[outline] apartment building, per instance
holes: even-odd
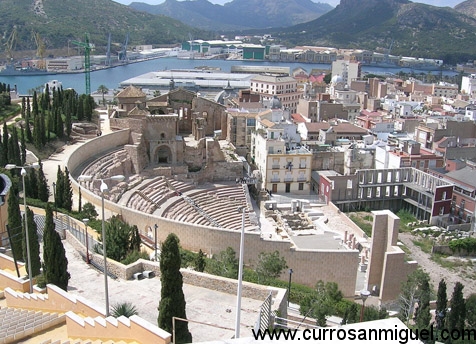
[[[274,193],[285,193],[308,194],[310,190],[311,168],[312,153],[307,149],[300,145],[300,138],[297,132],[295,124],[287,123],[276,123],[272,122],[267,119],[260,119],[257,123],[256,131],[252,132],[251,137],[252,146],[251,153],[252,158],[260,173],[261,179],[258,188],[265,189]]]
[[[269,74],[265,75],[257,75],[250,79],[250,86],[251,92],[255,94],[259,94],[263,100],[270,100],[276,97],[281,102],[282,106],[292,112],[296,112],[298,102],[303,93],[302,91],[298,91],[297,82],[293,77],[286,75],[272,75]]]

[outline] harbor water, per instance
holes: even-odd
[[[224,72],[230,72],[232,66],[238,65],[259,66],[273,66],[290,67],[290,70],[301,67],[309,73],[313,69],[330,70],[331,66],[328,64],[315,64],[274,62],[231,60],[179,59],[175,57],[166,57],[168,58],[153,59],[144,61],[91,72],[91,91],[94,92],[100,85],[104,85],[109,89],[115,89],[120,87],[120,82],[149,72],[171,69],[193,69],[196,67],[205,66],[217,68]],[[0,76],[0,82],[10,85],[12,88],[16,86],[19,93],[25,95],[31,93],[33,89],[42,88],[46,82],[53,80],[57,80],[61,82],[64,89],[73,88],[80,94],[85,92],[85,73],[74,73],[72,74],[34,75],[8,76]],[[385,68],[370,66],[363,66],[361,71],[381,75],[397,74],[400,70],[407,73],[413,72],[408,68]],[[455,75],[457,72],[449,71],[442,71],[446,75]],[[421,71],[413,70],[414,73],[430,73],[427,71]],[[439,73],[438,71],[430,72],[435,75]]]

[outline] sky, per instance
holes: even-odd
[[[414,0],[413,2],[423,3],[435,6],[446,6],[453,7],[458,4],[465,1],[463,0]],[[128,5],[132,2],[141,2],[150,4],[154,5],[159,4],[166,0],[113,0],[122,4]],[[333,6],[339,5],[340,0],[313,0],[316,2],[328,3]],[[223,4],[232,0],[209,0],[209,2],[216,4]]]

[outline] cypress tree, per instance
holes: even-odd
[[[444,324],[445,324],[445,320],[447,312],[447,288],[446,283],[444,279],[441,279],[438,286],[437,297],[436,305],[435,316],[436,325],[438,329],[442,329]]]
[[[430,310],[430,295],[431,291],[430,290],[429,279],[426,279],[421,282],[419,289],[420,289],[419,293],[420,295],[418,305],[418,312],[415,320],[416,326],[419,330],[427,329],[428,331],[430,328],[431,317]]]
[[[21,158],[21,165],[25,165],[26,161],[26,143],[25,132],[22,125],[20,133],[20,140]]]
[[[53,212],[50,205],[48,203],[45,209],[46,213],[44,232],[44,245],[43,252],[44,270],[44,275],[47,283],[51,283],[66,291],[70,277],[70,275],[67,270],[68,264],[64,248],[59,235],[56,231],[53,219]]]
[[[32,275],[31,277],[34,277],[40,274],[41,263],[40,256],[40,248],[38,235],[37,230],[37,226],[34,220],[34,213],[28,206],[27,209],[28,235],[30,251],[30,255]],[[29,272],[27,255],[26,236],[27,235],[25,226],[23,226],[22,237],[23,235],[23,251],[23,256],[27,273]],[[25,221],[25,218],[22,220]]]
[[[39,167],[38,174],[37,188],[38,190],[38,199],[44,202],[48,202],[49,196],[49,189],[46,177],[43,170],[43,166],[41,162],[42,161],[39,161],[40,169]]]
[[[0,134],[0,166],[5,166],[7,163],[6,157],[4,153],[4,149],[3,144],[1,138],[2,137]]]
[[[25,97],[22,97],[21,112],[21,116],[24,120],[25,117],[26,111],[26,101]]]
[[[56,110],[57,115],[56,116],[55,132],[57,137],[61,139],[64,135],[64,126],[62,117],[58,110]]]
[[[28,142],[32,143],[33,141],[33,136],[31,130],[30,123],[31,117],[31,113],[29,97],[27,99],[27,105],[25,121],[26,138]]]
[[[46,133],[48,129],[47,130],[46,121],[46,117],[44,113],[42,112],[39,117],[40,117],[40,133],[41,147],[45,146],[47,141],[47,137]]]
[[[181,259],[179,248],[179,239],[175,234],[170,233],[163,244],[160,259],[161,281],[161,299],[159,305],[158,327],[159,327],[172,334],[172,318],[175,317],[186,319],[186,304],[183,292],[183,279],[180,271]],[[188,323],[183,321],[177,321],[175,324],[175,338],[171,339],[176,343],[192,343],[192,336],[188,329]]]
[[[463,290],[464,286],[460,282],[456,282],[450,302],[450,311],[447,318],[447,327],[449,331],[456,329],[460,331],[464,329],[466,317],[465,300],[464,301]]]
[[[77,117],[78,121],[83,121],[84,119],[84,101],[82,99],[79,99],[78,103],[77,101]]]
[[[30,198],[38,199],[38,180],[37,175],[35,170],[31,170],[33,171],[28,171],[27,177],[26,175],[25,178],[25,184],[27,189],[26,191],[27,197],[32,197]]]
[[[42,147],[41,128],[41,120],[40,115],[38,115],[34,117],[33,136],[33,142],[34,146],[38,149],[41,149]]]
[[[11,187],[8,199],[8,223],[10,231],[12,247],[13,255],[17,260],[22,260],[22,225],[21,214],[19,204],[19,199],[17,195],[18,191],[17,184],[12,179],[12,187]]]
[[[17,128],[14,126],[12,129],[12,134],[10,139],[12,140],[13,158],[14,163],[18,166],[21,166],[21,157],[19,141],[18,136]]]
[[[3,149],[3,153],[8,164],[9,151],[8,153],[9,137],[8,128],[6,123],[4,120],[3,127],[3,136],[2,141]]]
[[[56,183],[55,198],[57,208],[64,208],[64,176],[62,171],[59,165],[58,166]]]
[[[37,97],[37,93],[35,90],[33,94],[32,107],[33,119],[35,120],[39,113],[38,101]]]
[[[69,172],[66,166],[65,169],[63,179],[63,205],[64,209],[71,211],[72,210],[73,198],[73,193],[70,179],[69,178]]]

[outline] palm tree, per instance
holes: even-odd
[[[106,95],[109,91],[109,90],[105,85],[101,84],[98,88],[97,91],[102,94],[103,107],[104,105],[105,107],[105,93]]]
[[[132,303],[128,302],[123,302],[125,303],[121,303],[115,304],[112,308],[111,316],[112,314],[112,316],[117,318],[121,316],[124,316],[128,318],[134,315],[138,315],[138,312],[136,308]]]

